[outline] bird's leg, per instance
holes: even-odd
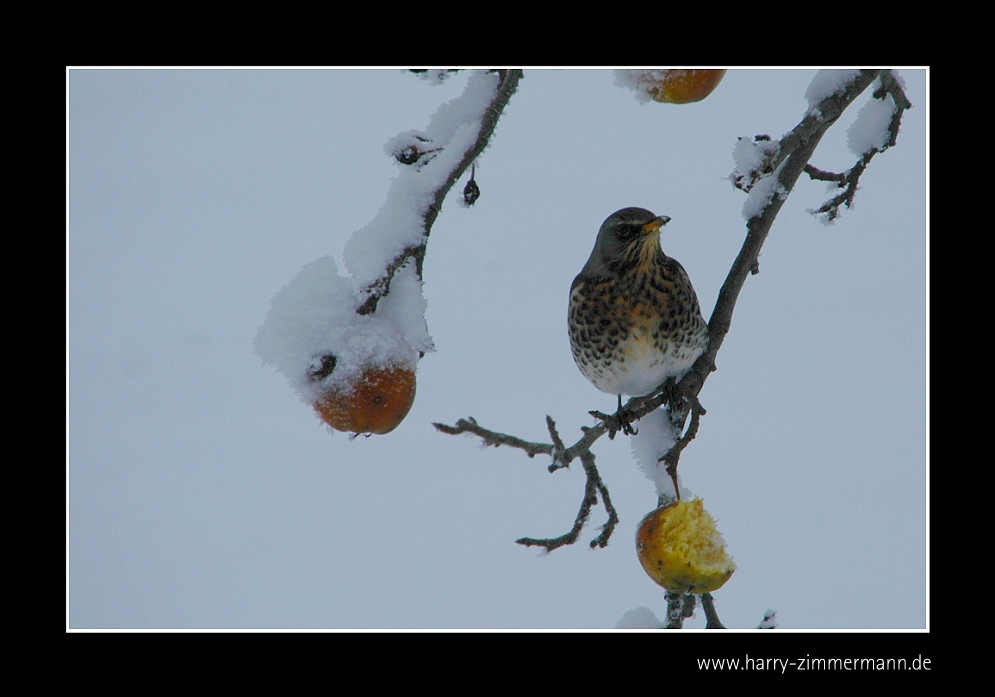
[[[618,405],[615,417],[618,419],[619,427],[624,435],[634,435],[638,433],[638,430],[633,426],[628,412],[622,407],[621,394],[618,394]]]
[[[633,426],[628,412],[623,407],[621,401],[621,396],[619,393],[618,398],[618,407],[616,413],[612,415],[605,414],[598,411],[589,411],[591,415],[603,421],[607,427],[609,439],[613,440],[616,433],[621,430],[624,435],[635,435],[639,431]]]
[[[674,377],[669,377],[663,386],[662,391],[666,396],[666,401],[669,411],[669,416],[671,423],[676,430],[678,434],[682,433],[688,412],[688,401],[682,392],[678,387]]]

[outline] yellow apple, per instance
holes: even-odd
[[[730,578],[736,568],[711,515],[705,510],[701,499],[696,498],[689,502],[682,500],[670,505],[656,509],[645,517],[639,527],[636,539],[637,554],[644,569],[654,582],[674,593],[696,595],[717,590]]]

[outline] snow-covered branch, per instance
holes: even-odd
[[[840,215],[840,205],[851,207],[858,187],[859,179],[875,155],[896,144],[904,111],[912,107],[899,80],[890,71],[886,70],[879,75],[878,88],[873,92],[874,99],[862,108],[855,123],[850,128],[848,134],[848,148],[859,157],[854,166],[842,173],[827,172],[810,165],[806,166],[804,171],[814,180],[835,182],[842,191],[811,213],[825,216],[824,220],[829,224]]]
[[[730,328],[736,303],[748,275],[759,273],[759,254],[777,215],[822,138],[847,108],[878,76],[879,70],[856,71],[820,71],[807,92],[810,104],[809,112],[795,128],[776,143],[776,155],[764,164],[768,171],[755,179],[743,210],[747,223],[747,236],[720,290],[709,324],[709,346],[677,386],[687,396],[699,394],[708,376],[715,368],[715,358]],[[750,178],[751,170],[742,171],[739,166],[730,179]],[[763,150],[771,151],[769,138],[765,137]]]
[[[358,314],[369,314],[375,311],[380,298],[388,294],[392,280],[397,271],[413,260],[418,278],[422,279],[422,268],[428,238],[448,192],[486,147],[504,109],[516,89],[522,74],[522,70],[501,70],[472,77],[462,97],[440,108],[424,132],[408,131],[391,140],[386,149],[400,164],[412,168],[397,178],[387,201],[414,200],[413,218],[397,228],[379,227],[380,216],[366,228],[355,235],[347,247],[347,265],[361,281],[365,300],[357,309]],[[359,261],[374,249],[378,250],[375,261],[380,272],[373,280],[366,280],[371,264]],[[387,210],[385,218],[396,218],[396,210]],[[404,237],[407,243],[399,251],[395,251]],[[490,102],[481,104],[486,97]]]
[[[668,619],[664,628],[669,629],[679,629],[683,628],[683,619],[692,617],[696,604],[696,600],[695,595],[674,593],[666,590],[665,597],[667,604],[667,613]]]

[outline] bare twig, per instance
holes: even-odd
[[[516,437],[491,431],[479,426],[473,416],[466,419],[459,419],[454,427],[439,423],[432,424],[439,431],[452,435],[457,435],[463,433],[470,433],[481,438],[486,445],[497,447],[504,445],[524,450],[530,458],[538,454],[552,454],[553,446],[549,444],[529,442]]]
[[[568,467],[570,462],[563,460],[565,447],[561,438],[558,433],[555,422],[548,414],[546,418],[547,427],[553,444],[553,449],[552,454],[553,458],[553,462],[550,466],[550,472],[554,471],[560,467]]]
[[[704,412],[697,397],[692,397],[691,412],[691,423],[685,433],[658,462],[666,463],[666,469],[671,478],[678,499],[680,499],[680,490],[677,477],[677,469],[681,453],[696,436],[700,421],[700,415]]]
[[[600,535],[590,542],[591,547],[605,547],[618,522],[618,515],[611,502],[608,490],[601,478],[595,463],[595,456],[584,443],[593,429],[588,429],[583,438],[570,448],[565,448],[552,418],[547,416],[547,426],[554,444],[528,442],[522,439],[483,428],[472,418],[458,420],[454,426],[437,423],[432,424],[440,431],[452,435],[470,433],[479,437],[487,445],[497,447],[504,445],[521,449],[530,457],[540,454],[552,455],[554,460],[549,467],[550,472],[568,466],[573,459],[579,458],[584,468],[586,477],[585,492],[573,526],[569,532],[556,538],[522,538],[516,541],[526,546],[541,546],[550,551],[562,546],[574,543],[590,514],[591,507],[597,504],[599,494],[605,506],[608,517]]]
[[[574,544],[590,514],[591,507],[597,503],[597,487],[588,479],[585,488],[584,497],[580,506],[572,528],[567,534],[554,538],[536,538],[526,537],[520,538],[515,542],[527,547],[534,546],[541,546],[550,552],[562,546]]]
[[[832,181],[843,183],[845,183],[847,178],[846,173],[834,173],[821,170],[811,165],[806,165],[805,170],[804,170],[813,180]]]
[[[608,520],[602,527],[602,531],[600,535],[589,543],[591,548],[598,547],[605,548],[619,520],[617,513],[611,502],[609,493],[600,476],[594,464],[594,455],[589,453],[581,458],[589,482],[593,482],[603,501],[608,515]]]
[[[725,629],[725,626],[720,621],[714,606],[713,598],[709,592],[701,595],[702,604],[706,617],[706,629]]]
[[[682,614],[684,618],[689,618],[693,616],[696,605],[696,597],[692,594],[688,594],[683,597]]]
[[[595,456],[589,451],[580,456],[587,476],[584,498],[579,509],[572,529],[566,534],[556,538],[521,538],[515,541],[525,546],[541,546],[550,552],[562,546],[574,543],[590,514],[591,507],[597,504],[597,499],[599,492],[609,515],[608,520],[602,528],[602,534],[590,542],[591,548],[598,547],[605,547],[618,521],[618,517],[595,465]]]
[[[889,139],[882,150],[895,145],[900,129],[901,119],[904,112],[913,106],[899,83],[890,70],[883,70],[880,76],[882,85],[873,93],[875,98],[881,99],[885,93],[891,94],[897,108],[889,125]]]

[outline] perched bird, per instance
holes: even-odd
[[[660,229],[671,219],[642,208],[630,207],[615,212],[603,222],[589,260],[571,284],[568,323],[572,354],[581,372],[602,392],[620,395],[643,396],[652,392],[669,378],[680,380],[708,345],[708,328],[689,277],[680,263],[664,254],[660,245]]]

